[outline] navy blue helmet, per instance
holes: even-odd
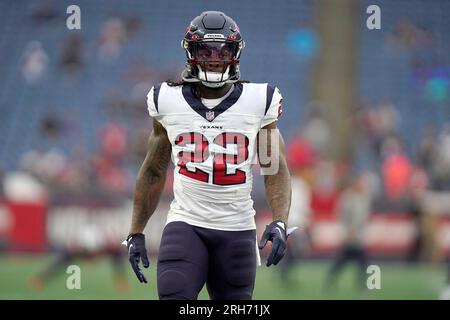
[[[192,20],[186,30],[185,36],[181,43],[186,52],[187,58],[187,62],[186,67],[182,74],[183,80],[190,82],[201,82],[205,85],[211,87],[218,87],[222,86],[226,83],[232,83],[238,81],[240,77],[239,66],[239,60],[241,52],[245,45],[238,26],[235,21],[222,12],[216,11],[206,11]]]

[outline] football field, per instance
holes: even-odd
[[[353,266],[349,266],[344,270],[333,288],[324,289],[326,274],[331,262],[325,261],[306,261],[296,266],[287,285],[281,281],[280,273],[282,269],[261,267],[258,268],[254,299],[275,299],[279,300],[314,299],[437,299],[445,283],[446,269],[442,266],[432,266],[424,264],[410,264],[387,262],[379,263],[381,270],[381,288],[363,291],[357,290],[356,281],[356,271]],[[145,271],[150,284],[145,285],[139,284],[131,269],[127,267],[126,280],[118,291],[113,279],[113,269],[108,259],[101,259],[90,261],[78,261],[73,263],[80,267],[81,273],[81,289],[68,290],[66,286],[66,280],[70,275],[61,270],[54,280],[41,288],[31,286],[29,280],[32,275],[40,271],[51,262],[51,256],[13,255],[9,256],[3,255],[0,259],[0,299],[153,299],[157,299],[155,277],[155,258],[151,259],[151,268]],[[204,289],[200,294],[199,299],[209,299]]]

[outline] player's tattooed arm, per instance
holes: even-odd
[[[168,138],[166,130],[158,121],[153,120],[153,129],[149,137],[148,142],[147,154],[139,171],[136,183],[134,198],[131,229],[129,233],[142,233],[149,219],[155,210],[159,201],[162,192],[165,184],[167,168],[171,157],[171,144]]]
[[[278,169],[274,172],[271,170],[267,173],[262,163],[261,167],[264,174],[264,178],[267,201],[272,211],[273,216],[273,220],[282,220],[287,224],[291,200],[291,186],[289,169],[288,168],[285,153],[285,146],[283,138],[277,127],[277,122],[273,122],[262,128],[262,130],[267,130],[267,134],[261,135],[261,131],[258,137],[258,155],[259,153],[259,143],[263,144],[267,146],[267,154],[271,157],[272,161],[278,161]],[[260,141],[260,137],[268,137]]]

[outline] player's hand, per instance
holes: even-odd
[[[145,268],[148,268],[150,264],[145,246],[145,235],[141,233],[137,233],[133,234],[130,234],[124,242],[128,249],[128,256],[130,264],[138,279],[142,283],[147,283],[147,280],[139,266],[140,260],[142,260],[142,263]]]
[[[285,253],[287,245],[287,239],[289,234],[297,228],[292,228],[292,231],[288,233],[286,231],[286,225],[283,221],[279,220],[274,220],[271,224],[267,225],[260,241],[259,245],[259,249],[263,249],[266,245],[268,241],[272,241],[272,247],[268,257],[266,265],[268,266],[272,265],[277,265],[278,263],[283,257]]]

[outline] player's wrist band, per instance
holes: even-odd
[[[145,239],[145,235],[142,233],[130,233],[127,238],[126,240],[127,242],[130,238],[135,237]]]

